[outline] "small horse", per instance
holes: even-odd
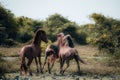
[[[46,63],[46,61],[48,65],[48,70],[50,75],[51,73],[51,69],[53,68],[54,64],[54,63],[58,57],[58,55],[59,49],[57,45],[48,45],[45,52],[45,60],[43,61],[45,61],[43,65],[43,70],[44,68],[44,67]],[[49,56],[48,63],[47,60],[47,59]]]
[[[38,60],[39,62],[39,64],[41,72],[42,74],[41,61],[41,49],[40,44],[41,46],[41,41],[43,41],[47,43],[48,41],[46,36],[46,32],[44,30],[40,29],[36,31],[35,36],[33,39],[33,41],[31,45],[27,45],[22,48],[20,52],[21,65],[20,69],[21,67],[21,73],[22,75],[22,70],[24,70],[25,74],[27,74],[27,70],[29,70],[29,73],[32,77],[32,73],[30,69],[30,66],[34,58],[35,58],[35,61],[37,69],[37,73],[39,73],[38,64]],[[25,57],[28,59],[28,62],[26,66]]]
[[[47,63],[48,63],[48,70],[51,75],[51,69],[53,68],[55,60],[60,57],[58,55],[59,49],[58,45],[48,45],[45,52],[45,61],[43,66],[43,70],[46,63],[48,56],[49,58],[49,59]],[[64,43],[67,45],[69,45],[69,47],[74,47],[74,45],[72,41],[72,37],[70,35],[66,35],[62,34]],[[51,63],[52,63],[52,64],[51,65]],[[50,66],[51,66],[51,67],[50,68]]]
[[[71,59],[75,59],[75,60],[77,63],[78,69],[79,74],[80,72],[80,70],[79,61],[83,63],[86,63],[79,57],[78,52],[75,48],[73,48],[69,47],[68,44],[65,43],[64,40],[62,33],[59,33],[57,36],[59,48],[60,50],[59,51],[60,65],[60,73],[63,75],[65,71],[69,66],[69,62]],[[65,61],[66,61],[67,66],[63,71],[63,66]]]

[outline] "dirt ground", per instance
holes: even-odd
[[[5,77],[5,78],[2,79],[2,77],[0,80],[120,80],[120,75],[113,75],[105,76],[91,75],[78,75],[75,73],[71,73],[73,74],[68,73],[64,75],[63,76],[55,72],[51,73],[53,74],[44,73],[46,74],[36,74],[38,75],[34,74],[33,76],[20,76],[19,73],[7,73]]]

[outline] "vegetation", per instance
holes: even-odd
[[[112,56],[116,58],[114,59],[119,59],[120,55],[120,21],[109,17],[105,17],[104,15],[94,13],[94,15],[93,13],[90,17],[95,21],[95,24],[93,26],[89,25],[88,26],[90,29],[90,33],[91,33],[87,39],[89,43],[91,43],[97,45],[99,50],[100,50],[111,55]]]
[[[16,21],[13,13],[11,13],[11,11],[4,8],[0,5],[0,45],[2,45],[6,43],[10,43],[11,41],[15,40],[17,33],[18,29],[17,26],[17,22]]]
[[[6,9],[0,4],[0,46],[8,46],[10,47],[14,45],[22,44],[26,44],[32,41],[33,36],[35,31],[40,28],[44,29],[47,33],[48,39],[49,39],[49,43],[48,44],[42,43],[42,50],[44,51],[47,45],[52,43],[56,41],[56,34],[62,32],[63,32],[66,34],[70,34],[73,38],[75,43],[83,45],[89,44],[94,45],[99,48],[97,49],[102,52],[99,53],[105,53],[111,56],[108,57],[112,58],[113,62],[112,63],[117,63],[114,65],[120,66],[119,64],[120,62],[120,26],[120,20],[114,19],[110,17],[107,17],[101,14],[95,13],[91,14],[90,17],[94,22],[94,24],[89,24],[79,25],[74,22],[71,21],[61,15],[56,13],[56,14],[51,15],[43,21],[37,20],[32,19],[24,16],[16,17],[15,16],[10,10]],[[0,58],[0,73],[2,70],[2,66],[1,68],[2,61]],[[18,56],[18,54],[14,54],[14,52],[13,51],[12,56]],[[4,56],[4,52],[3,53],[1,49],[0,53]],[[3,47],[0,48],[3,49]],[[5,55],[5,56],[9,56],[7,55]],[[111,63],[111,61],[109,62]]]

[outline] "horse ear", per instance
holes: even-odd
[[[38,29],[36,32],[36,34],[39,34],[44,33],[46,32],[42,29]]]
[[[62,36],[63,38],[64,34],[65,33],[60,33],[56,35],[58,36]]]
[[[35,40],[38,39],[41,34],[41,33],[46,32],[44,30],[40,29],[38,29],[35,33]]]

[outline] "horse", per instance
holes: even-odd
[[[50,75],[51,73],[51,69],[53,68],[54,64],[54,63],[58,57],[58,53],[59,49],[57,45],[51,45],[53,44],[49,45],[48,45],[45,51],[45,60],[43,61],[45,61],[43,65],[43,69],[42,67],[43,70],[46,63],[46,61],[48,65],[48,71]],[[48,63],[47,60],[47,59],[48,59]],[[49,57],[49,60],[48,58]]]
[[[43,61],[45,61],[43,66],[43,70],[46,63],[47,61],[48,67],[48,71],[50,75],[51,73],[51,69],[53,68],[55,60],[60,57],[58,55],[59,49],[58,45],[55,45],[52,44],[48,45],[45,51],[45,60]],[[72,41],[73,41],[71,36],[68,34],[66,35],[62,34],[63,36],[63,40],[65,44],[71,46],[69,47],[74,47],[74,45]],[[48,63],[47,60],[48,56],[49,58]]]
[[[63,34],[61,33],[60,32],[57,36],[58,43],[59,47],[59,51],[60,65],[60,74],[62,74],[63,76],[64,73],[70,65],[69,64],[69,63],[71,59],[75,59],[75,60],[77,64],[78,70],[79,75],[80,73],[80,68],[79,61],[85,64],[86,64],[80,57],[78,54],[78,50],[77,52],[76,48],[72,48],[68,46],[69,45],[64,42]],[[63,71],[64,62],[66,61],[67,66],[66,67]]]
[[[26,76],[27,72],[28,71],[29,71],[29,75],[33,76],[32,75],[32,73],[30,69],[30,66],[34,58],[35,60],[37,73],[39,73],[38,64],[39,61],[40,70],[42,74],[41,61],[41,49],[40,44],[41,46],[41,41],[43,41],[47,43],[48,41],[46,36],[46,32],[44,30],[40,29],[38,30],[37,30],[33,39],[32,44],[28,45],[26,45],[23,47],[22,48],[20,52],[21,65],[20,70],[21,68],[21,73],[20,71],[21,75],[23,70]],[[28,60],[27,66],[26,63],[25,58],[29,59]]]

